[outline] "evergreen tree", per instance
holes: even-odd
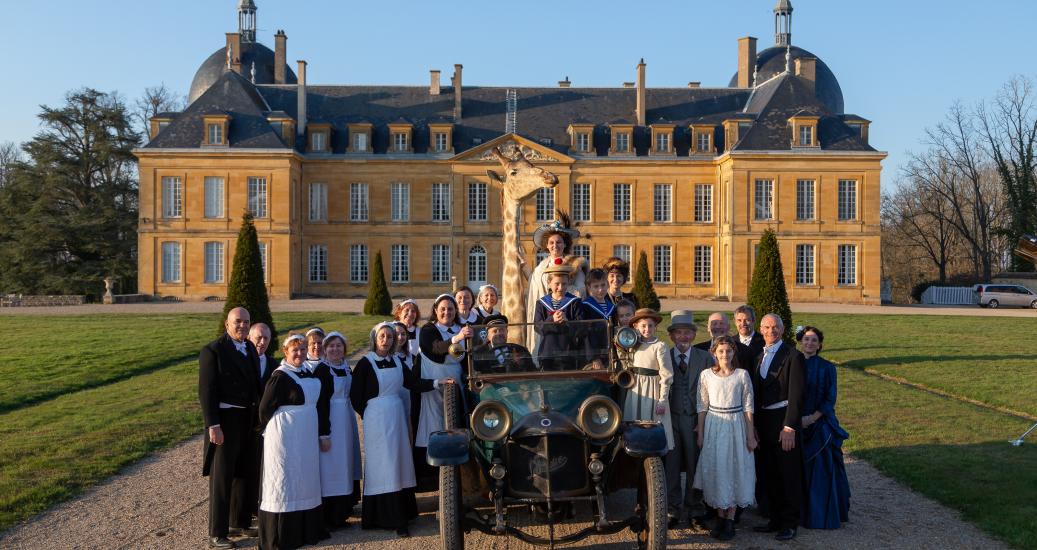
[[[791,341],[793,337],[792,315],[788,300],[780,254],[776,237],[774,232],[768,229],[763,234],[760,241],[748,295],[748,305],[752,306],[759,317],[769,313],[777,314],[782,320],[785,327],[784,340]]]
[[[380,251],[376,253],[374,262],[373,273],[370,279],[369,295],[364,305],[364,314],[384,316],[391,314],[392,306],[391,298],[385,280],[381,255]]]
[[[641,308],[649,308],[659,311],[661,304],[648,271],[646,251],[642,250],[639,256],[634,282],[633,292]]]
[[[246,212],[243,216],[234,254],[231,277],[228,285],[227,296],[220,322],[218,334],[222,334],[225,330],[224,321],[232,308],[243,307],[249,312],[251,324],[264,323],[269,326],[271,334],[271,342],[277,342],[277,335],[270,309],[257,233],[250,213]],[[267,352],[272,353],[278,346],[271,343]]]

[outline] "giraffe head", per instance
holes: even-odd
[[[504,172],[504,179],[492,170],[487,170],[487,174],[492,182],[502,189],[504,203],[519,203],[529,198],[542,187],[551,188],[555,187],[559,181],[556,175],[542,168],[534,166],[523,154],[520,149],[516,148],[515,157],[511,158],[505,155],[498,147],[494,147],[492,153],[502,165]]]

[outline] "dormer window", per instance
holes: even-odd
[[[429,153],[453,153],[453,124],[448,122],[431,122],[429,125],[430,138],[429,143]]]
[[[224,145],[224,138],[223,125],[220,123],[207,123],[207,137],[209,145]]]
[[[227,114],[215,114],[213,115],[203,115],[203,123],[205,130],[205,135],[203,139],[203,146],[214,146],[219,147],[228,145],[227,137],[230,118]]]
[[[311,136],[311,150],[315,152],[324,152],[327,148],[327,132],[314,132]]]
[[[395,133],[392,135],[393,139],[393,145],[394,151],[399,152],[406,151],[408,148],[408,136],[404,133]]]
[[[408,153],[412,152],[412,136],[413,126],[409,123],[401,120],[394,123],[389,123],[390,143],[392,153]]]
[[[692,141],[692,154],[709,155],[714,154],[715,150],[713,142],[714,128],[712,125],[691,125]]]
[[[626,121],[616,121],[610,124],[611,140],[610,155],[629,155],[634,153],[632,136],[633,132],[633,125]]]
[[[270,125],[272,129],[284,142],[288,147],[293,148],[295,143],[295,121],[284,112],[272,112],[267,114],[267,121]]]
[[[371,153],[371,140],[372,124],[364,122],[351,123],[346,126],[349,134],[349,142],[348,153]]]
[[[590,134],[582,132],[577,134],[576,139],[576,147],[577,151],[582,152],[589,152],[590,148]]]
[[[353,144],[353,148],[355,152],[365,152],[368,150],[367,139],[368,137],[366,133],[359,133],[354,135]]]
[[[150,123],[150,132],[149,139],[153,139],[170,124],[173,115],[162,113],[151,118]]]
[[[568,130],[571,140],[570,148],[572,152],[580,154],[588,154],[592,152],[593,148],[593,124],[580,121],[569,125]]]
[[[666,123],[657,123],[651,125],[652,145],[650,152],[651,155],[674,155],[673,140],[674,125]]]
[[[845,119],[846,123],[849,127],[864,143],[868,143],[868,133],[869,121],[855,117]]]
[[[630,140],[630,133],[621,133],[615,136],[615,150],[618,152],[629,152],[630,148],[629,142]]]
[[[814,128],[808,125],[804,125],[799,127],[799,140],[798,145],[803,146],[813,146],[813,132]]]
[[[724,133],[724,151],[731,151],[735,146],[746,134],[752,127],[752,121],[745,119],[729,119],[723,121]]]
[[[307,127],[307,131],[309,135],[308,143],[309,145],[308,151],[312,153],[331,153],[330,145],[331,125],[327,123],[310,123]]]
[[[819,147],[819,141],[817,131],[819,116],[797,116],[790,117],[789,122],[792,132],[792,146],[797,148],[806,147]]]

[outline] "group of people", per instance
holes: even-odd
[[[654,420],[663,424],[669,451],[664,457],[671,529],[686,511],[689,523],[707,526],[713,517],[711,536],[730,540],[742,509],[755,505],[769,521],[755,530],[775,533],[778,540],[795,538],[797,527],[836,528],[848,518],[849,494],[840,445],[848,436],[835,418],[836,380],[834,365],[820,357],[824,334],[812,326],[797,331],[800,351],[783,342],[784,327],[778,315],[765,314],[756,330],[756,314],[748,305],[735,309],[736,336],[730,336],[727,314],[715,312],[708,319],[709,338],[693,346],[698,330],[690,311],[673,311],[667,331],[672,345],[665,344],[656,334],[663,317],[621,290],[630,275],[627,262],[613,257],[594,270],[570,254],[577,230],[555,221],[536,230],[534,243],[549,255],[532,270],[528,296],[529,348],[508,342],[508,319],[498,311],[499,291],[491,284],[474,291],[466,287],[434,298],[430,315],[423,321],[417,301],[406,299],[393,306],[393,321],[378,323],[370,332],[369,350],[350,368],[345,335],[316,328],[288,335],[280,344],[282,359],[274,365],[269,326],[250,323],[249,312],[239,307],[228,312],[225,335],[204,347],[199,358],[199,398],[206,427],[203,474],[210,476],[209,547],[235,548],[235,537],[258,537],[260,549],[286,549],[319,542],[344,524],[361,501],[361,528],[393,529],[399,537],[409,536],[408,523],[417,516],[415,493],[437,490],[437,471],[425,461],[430,433],[444,429],[443,387],[465,382],[464,363],[471,352],[473,365],[488,372],[606,368],[613,329],[630,325],[641,337],[629,364],[634,381],[621,397],[624,420]],[[581,320],[606,320],[579,332],[577,339],[566,326]],[[365,435],[361,452],[358,418]]]

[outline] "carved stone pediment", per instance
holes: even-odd
[[[546,162],[559,162],[558,158],[546,155],[540,151],[529,146],[518,143],[514,141],[509,141],[499,145],[503,154],[512,158],[517,151],[521,151],[527,160],[535,163]],[[492,150],[487,150],[476,159],[480,161],[488,161],[497,162],[497,158],[493,155]]]
[[[462,152],[452,158],[453,161],[457,161],[498,163],[492,152],[495,147],[499,147],[504,155],[512,157],[519,151],[530,161],[535,164],[546,163],[572,163],[574,159],[550,148],[515,134],[507,134]]]

